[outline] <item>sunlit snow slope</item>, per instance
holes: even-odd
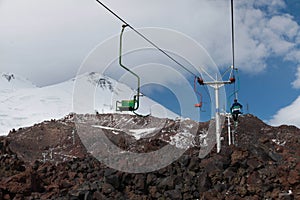
[[[2,73],[0,77],[0,135],[7,135],[10,130],[33,125],[33,124],[52,119],[59,119],[74,111],[78,113],[95,113],[96,111],[100,113],[115,113],[116,111],[115,104],[117,100],[130,99],[135,92],[127,86],[97,73],[89,73],[81,75],[71,80],[54,85],[40,88],[35,86],[29,81],[13,74],[6,73]],[[147,97],[141,97],[140,109],[137,112],[141,114],[150,114],[157,117],[164,117],[173,118],[177,116],[174,113],[166,109],[162,109],[163,107]],[[74,84],[76,88],[81,87],[82,94],[74,96]],[[86,96],[84,92],[86,90],[90,90],[93,89],[93,96]],[[89,99],[93,97],[93,106],[86,100]],[[76,110],[73,109],[74,101],[77,106]],[[78,105],[80,106],[78,110]]]

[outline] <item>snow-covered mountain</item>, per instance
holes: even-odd
[[[52,119],[59,119],[72,112],[81,113],[95,113],[96,111],[100,113],[116,113],[116,101],[132,98],[134,91],[129,87],[110,78],[93,72],[80,75],[68,81],[53,85],[39,88],[27,80],[13,74],[3,73],[0,79],[0,135],[7,135],[10,130],[33,125],[33,124]],[[150,114],[157,117],[164,117],[173,118],[177,115],[166,109],[162,109],[162,106],[147,97],[140,98],[140,108],[137,113],[144,114]],[[85,93],[87,91],[93,91],[91,96]],[[92,98],[93,104],[89,103]]]
[[[27,88],[35,88],[36,86],[28,80],[23,78],[22,77],[15,74],[9,73],[0,73],[1,74],[0,81],[0,89],[3,90],[15,90]]]

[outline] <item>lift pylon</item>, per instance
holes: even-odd
[[[204,81],[203,79],[199,78],[198,77],[198,81],[200,85],[206,85],[211,87],[214,89],[215,97],[215,114],[216,132],[216,137],[217,149],[217,153],[219,153],[221,149],[221,131],[220,116],[219,97],[219,88],[220,88],[227,84],[231,84],[235,82],[235,79],[230,78],[228,81]]]

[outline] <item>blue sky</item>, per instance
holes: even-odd
[[[0,4],[0,52],[0,71],[16,73],[28,78],[41,87],[67,80],[75,76],[83,61],[95,47],[113,36],[118,36],[122,24],[93,0],[84,1],[60,0],[46,0],[42,2],[38,0],[16,1],[2,0]],[[244,106],[249,105],[249,112],[271,124],[294,124],[300,126],[300,98],[300,29],[300,2],[296,0],[235,0],[236,67],[239,68],[240,82],[239,100]],[[130,0],[126,1],[116,0],[104,0],[102,1],[136,28],[151,27],[165,28],[180,32],[192,38],[204,47],[222,72],[231,65],[230,20],[230,0],[194,0],[188,1],[178,0],[152,1]],[[159,88],[148,90],[149,96],[176,110],[178,105],[171,93],[166,93]],[[229,86],[227,95],[231,94],[232,87]],[[210,102],[204,93],[204,102]],[[189,81],[193,83],[193,77],[189,77]],[[176,44],[180,47],[185,44]],[[171,78],[166,75],[166,79]]]

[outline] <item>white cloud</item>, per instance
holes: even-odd
[[[274,126],[278,126],[283,124],[292,125],[298,126],[300,129],[300,111],[299,113],[300,107],[300,95],[292,104],[279,110],[268,123]]]
[[[282,57],[283,60],[287,54],[297,51],[297,37],[298,37],[300,28],[298,24],[294,21],[292,16],[288,14],[278,13],[271,15],[271,11],[265,11],[269,9],[257,7],[258,6],[265,6],[272,7],[272,10],[284,7],[284,1],[272,1],[265,2],[259,1],[252,4],[248,2],[247,6],[239,1],[238,8],[238,16],[240,20],[236,26],[240,26],[237,35],[237,43],[238,51],[241,51],[242,53],[237,52],[238,56],[243,60],[240,61],[241,65],[245,65],[250,72],[253,66],[256,66],[256,70],[252,70],[258,72],[264,70],[267,59],[273,57]],[[252,64],[251,60],[255,60],[256,62],[261,64],[261,66]]]
[[[48,82],[73,75],[89,51],[99,43],[114,34],[118,34],[122,23],[94,1],[50,0],[41,1],[37,0],[18,1],[2,0],[0,7],[0,52],[6,52],[0,55],[0,65],[3,71],[14,71],[28,77],[36,82]],[[228,67],[231,63],[231,44],[230,1],[209,0],[193,1],[166,0],[162,1],[150,1],[130,0],[126,1],[114,0],[102,1],[136,28],[153,26],[158,27],[175,29],[189,35],[206,48],[218,66]],[[296,49],[295,44],[299,43],[299,26],[290,15],[275,12],[286,6],[283,0],[250,0],[248,1],[235,1],[236,61],[237,67],[251,73],[257,73],[266,69],[266,60],[272,56],[282,56],[293,53]]]
[[[280,6],[279,7],[285,6],[285,4],[283,0],[256,0],[255,3],[256,4],[261,6],[272,5],[272,7]]]
[[[109,17],[100,12],[94,2],[65,0],[61,1],[55,0],[49,0],[41,1],[37,0],[19,1],[2,0],[0,4],[0,67],[0,71],[8,71],[20,74],[28,78],[38,84],[47,84],[67,79],[74,76],[83,59],[99,40],[104,40],[96,34],[101,31],[101,35],[107,37],[113,33],[102,27],[108,26],[109,21]]]
[[[297,69],[296,76],[296,80],[292,82],[293,87],[297,89],[299,89],[300,87],[300,64]],[[299,55],[300,57],[300,53],[299,51]],[[300,111],[300,108],[299,109]]]
[[[287,36],[287,39],[292,40],[296,37],[299,30],[299,26],[298,25],[294,20],[293,22],[293,18],[291,15],[285,14],[286,15],[278,16],[278,15],[271,18],[269,22],[269,26],[272,30],[278,34],[283,36]]]
[[[257,0],[253,1],[253,0],[251,1],[253,2],[255,6],[266,6],[269,12],[276,13],[278,8],[282,8],[286,6],[284,1],[282,0]]]

